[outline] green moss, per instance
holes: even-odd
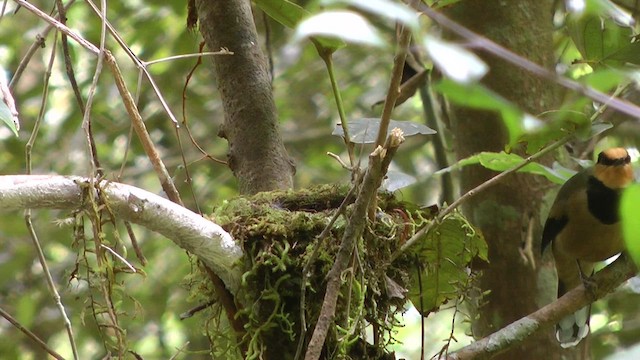
[[[339,216],[325,239],[317,239],[330,222],[349,191],[349,185],[325,185],[319,187],[295,191],[264,192],[251,197],[241,197],[227,201],[213,211],[211,218],[229,232],[242,246],[246,254],[241,265],[246,269],[235,301],[243,307],[238,313],[246,324],[246,335],[243,340],[248,348],[247,358],[279,358],[288,359],[293,357],[301,334],[301,313],[302,273],[313,252],[317,255],[310,266],[305,291],[304,315],[308,330],[304,338],[308,341],[323,303],[326,275],[332,266],[352,207],[346,206],[346,216]],[[402,256],[391,263],[391,256],[416,230],[417,225],[424,223],[429,215],[413,205],[397,201],[391,194],[380,194],[378,198],[379,211],[376,215],[376,221],[368,224],[362,237],[358,241],[352,265],[344,274],[344,282],[338,303],[334,329],[329,334],[326,347],[329,357],[353,358],[353,352],[362,347],[360,330],[364,328],[365,321],[377,327],[380,347],[373,352],[382,355],[385,345],[393,339],[391,330],[395,313],[403,310],[406,298],[398,294],[397,289],[407,289],[410,285],[408,271],[413,263],[409,256]],[[192,288],[206,299],[213,295],[207,288],[193,284]]]

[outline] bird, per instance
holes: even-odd
[[[558,299],[570,290],[584,283],[593,272],[596,263],[607,259],[623,251],[624,247],[618,207],[622,190],[635,180],[628,151],[624,148],[618,147],[605,150],[599,154],[595,165],[579,172],[568,180],[560,189],[552,206],[544,226],[541,244],[542,253],[551,244],[558,280]],[[590,305],[564,318],[556,325],[556,337],[563,348],[575,346],[589,334]]]

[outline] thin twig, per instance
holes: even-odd
[[[43,31],[36,35],[36,39],[32,45],[29,48],[21,60],[13,75],[9,84],[9,88],[13,90],[36,51],[40,48],[45,48],[45,39],[49,33],[54,27],[53,24],[49,24]],[[65,10],[68,10],[75,0],[70,0],[65,6]]]
[[[140,114],[123,78],[116,61],[112,54],[107,50],[105,50],[105,59],[114,77],[115,83],[122,98],[126,109],[131,119],[135,131],[142,144],[144,150],[152,164],[156,173],[159,178],[162,187],[170,200],[178,204],[183,205],[181,198],[155,146],[152,141]]]
[[[175,354],[171,356],[172,357],[168,360],[175,360],[180,354],[184,353],[186,348],[190,345],[190,341],[186,341],[180,348],[178,348]]]
[[[332,52],[324,50],[321,45],[316,45],[319,55],[324,62],[329,76],[336,105],[340,119],[340,124],[343,131],[343,138],[349,157],[350,163],[350,167],[354,169],[355,163],[354,144],[352,143],[348,127],[348,122],[339,86],[337,82],[333,65]]]
[[[304,347],[305,339],[307,331],[306,316],[306,285],[310,273],[311,267],[315,262],[320,252],[320,250],[324,245],[324,240],[329,234],[335,222],[342,215],[343,215],[347,205],[351,203],[354,194],[360,183],[360,179],[356,179],[353,185],[345,197],[329,222],[318,236],[314,242],[316,245],[311,255],[306,262],[303,268],[302,273],[300,300],[300,319],[301,329],[296,352],[294,360],[298,360],[302,355],[302,351]]]
[[[56,287],[41,246],[33,225],[31,217],[31,210],[27,209],[25,212],[25,223],[36,251],[40,263],[43,269],[47,285],[55,303],[62,317],[68,336],[74,359],[79,359],[79,356],[71,322],[67,314]]]
[[[123,257],[115,251],[109,247],[103,244],[99,244],[101,248],[106,250],[115,257],[119,260],[134,273],[137,273],[137,271],[134,266],[133,266]]]
[[[91,85],[89,89],[86,105],[84,111],[82,123],[82,127],[85,133],[86,140],[88,149],[90,154],[89,159],[92,178],[95,176],[101,176],[101,172],[98,170],[99,165],[95,143],[91,129],[91,111],[95,94],[97,87],[99,78],[103,68],[106,36],[106,29],[105,25],[106,13],[106,0],[102,0],[101,3],[103,12],[101,17],[102,23],[99,52],[95,70]]]
[[[107,28],[116,41],[147,79],[166,113],[175,126],[179,126],[179,123],[166,101],[154,79],[147,68],[146,63],[144,62],[134,54],[126,43],[112,25],[107,20],[106,22]],[[90,5],[91,9],[100,17],[100,11],[91,0],[85,1]],[[216,55],[228,55],[232,53],[225,49],[222,49],[218,52],[212,52]],[[183,54],[178,56],[184,56]]]
[[[203,148],[198,142],[193,135],[191,129],[188,124],[188,120],[186,108],[187,98],[187,89],[191,79],[193,76],[196,70],[202,63],[202,57],[198,55],[195,65],[191,69],[187,75],[185,81],[182,92],[182,113],[183,119],[182,124],[186,131],[193,146],[205,157],[213,161],[223,165],[227,165],[227,162],[216,158],[206,152]],[[204,48],[205,44],[203,41],[200,45],[199,50],[202,52],[200,54],[216,54],[214,53],[206,53],[201,51]]]
[[[305,360],[317,360],[320,356],[330,327],[335,317],[337,299],[340,292],[342,274],[349,262],[357,239],[361,238],[367,219],[366,214],[373,198],[375,197],[395,150],[405,140],[400,129],[394,129],[384,147],[377,147],[369,156],[369,164],[363,179],[354,207],[353,212],[349,218],[349,222],[343,234],[339,250],[333,265],[327,276],[327,284],[321,310],[312,336],[308,345]]]
[[[331,152],[327,152],[327,155],[337,161],[341,166],[343,168],[347,170],[351,171],[353,170],[351,166],[347,165],[340,157],[340,156]]]
[[[90,42],[85,39],[80,35],[61,23],[57,20],[43,12],[35,6],[24,0],[14,0],[19,4],[24,7],[28,10],[49,23],[55,27],[60,31],[64,33],[73,39],[77,42],[83,47],[88,50],[95,55],[99,55],[99,49],[94,45]]]
[[[69,43],[67,35],[64,33],[60,33],[66,72],[74,94],[82,113],[84,113],[85,107],[80,90],[78,86],[73,67],[73,64],[69,50]],[[58,18],[61,23],[66,26],[66,10],[62,1],[63,0],[56,0],[56,5],[59,14]]]
[[[91,171],[97,176],[101,176],[102,172],[92,129],[91,121],[84,122],[84,119],[90,119],[87,114],[85,105],[79,88],[76,79],[69,49],[69,43],[67,35],[61,32],[61,41],[66,72],[72,89],[80,110],[83,115],[83,129],[86,124],[85,131],[88,139],[91,162]],[[88,106],[90,108],[97,84],[97,78],[101,72],[102,64],[102,59],[100,55],[97,63],[95,77],[89,92]],[[56,4],[59,14],[59,21],[66,26],[66,10],[61,0],[56,0]],[[104,29],[101,38],[101,49],[104,49]]]
[[[137,258],[142,266],[146,266],[147,262],[146,258],[142,252],[142,250],[139,245],[137,241],[137,237],[133,231],[131,224],[129,221],[124,221],[124,224],[129,237],[131,242],[132,248],[133,248]]]
[[[381,117],[380,125],[378,131],[375,146],[383,146],[387,135],[392,112],[399,94],[403,71],[408,49],[411,39],[411,31],[409,27],[402,25],[399,37],[397,52],[395,56],[391,77]]]
[[[185,179],[191,195],[193,203],[195,206],[197,213],[202,214],[197,195],[195,189],[194,191],[193,180],[189,169],[189,165],[186,158],[181,136],[179,127],[174,125],[175,136],[176,138],[182,164],[184,169]]]
[[[568,89],[588,97],[593,100],[602,103],[608,103],[610,107],[632,117],[636,118],[640,118],[640,107],[629,102],[616,98],[612,98],[607,94],[588,86],[559,75],[554,72],[547,69],[534,62],[511,51],[487,38],[475,33],[421,2],[415,4],[411,1],[404,0],[410,5],[426,15],[441,26],[469,41],[472,46],[479,48],[535,75],[554,82]]]
[[[391,115],[394,108],[400,92],[400,87],[409,44],[411,40],[411,31],[407,26],[401,25],[397,51],[394,60],[391,77],[384,104],[377,135],[376,146],[383,146],[384,142],[387,137],[388,129],[391,119]],[[374,219],[377,206],[377,200],[375,197],[369,205],[368,214],[369,219]]]
[[[165,62],[185,59],[189,59],[195,57],[200,58],[203,56],[231,55],[235,53],[224,48],[219,51],[214,51],[194,53],[175,55],[149,61],[144,61],[140,60],[142,64],[146,67],[155,64]]]
[[[35,334],[21,324],[7,312],[4,309],[0,308],[0,316],[4,317],[8,321],[12,324],[22,332],[28,337],[34,341],[47,352],[56,359],[61,360],[65,360],[65,358],[52,349],[42,340]]]
[[[220,277],[216,274],[207,266],[203,264],[206,273],[211,281],[214,285],[215,291],[218,299],[218,303],[223,307],[226,316],[235,333],[236,339],[243,339],[246,332],[245,327],[247,322],[245,317],[241,316],[238,316],[238,310],[233,297],[226,288]],[[248,350],[246,342],[238,341],[241,353],[243,357],[246,356]]]
[[[67,315],[56,287],[41,246],[31,220],[31,210],[26,208],[24,217],[26,226],[29,232],[39,260],[42,267],[49,290],[60,312],[64,322],[75,359],[78,359],[78,354],[71,323]],[[48,98],[49,90],[49,80],[51,76],[52,69],[56,55],[56,49],[57,37],[55,37],[54,43],[49,60],[47,70],[44,77],[43,94],[39,114],[35,122],[34,127],[25,148],[26,171],[27,175],[31,174],[32,166],[31,158],[32,154],[32,149],[35,143],[44,115]]]
[[[39,112],[28,140],[25,147],[26,174],[30,176],[32,169],[32,163],[31,159],[32,155],[32,150],[38,135],[40,126],[41,126],[44,116],[48,99],[49,89],[49,83],[56,54],[57,44],[57,36],[55,36],[53,45],[51,49],[50,57],[45,74],[44,75],[42,100],[40,105]]]
[[[177,126],[178,122],[159,89],[155,81],[144,64],[131,50],[112,25],[105,19],[106,25],[112,35],[116,41],[130,58],[143,73],[148,80],[152,88],[165,111],[173,123]],[[100,16],[101,12],[91,0],[87,0],[86,3],[88,3],[96,15]]]
[[[435,160],[439,169],[443,169],[450,166],[447,155],[447,143],[442,120],[436,111],[435,100],[430,88],[431,84],[431,71],[427,71],[427,79],[419,89],[420,97],[422,102],[426,125],[437,131],[432,140]],[[441,188],[440,203],[450,203],[454,201],[454,184],[451,172],[447,172],[441,176]]]

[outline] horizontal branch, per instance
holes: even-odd
[[[570,291],[560,298],[529,315],[518,320],[496,332],[465,347],[449,355],[447,359],[453,360],[474,359],[488,359],[508,349],[521,343],[535,333],[550,328],[564,317],[580,309],[612,292],[625,281],[636,274],[637,268],[627,256],[620,256],[616,261],[594,275],[590,280],[593,284],[588,290],[583,284]]]
[[[128,185],[102,180],[98,186],[102,196],[106,198],[110,209],[117,218],[135,223],[166,237],[182,248],[195,255],[221,278],[232,293],[237,289],[240,274],[234,266],[243,254],[241,249],[231,236],[218,225],[189,210],[153,193]],[[83,198],[83,194],[89,185],[89,178],[42,175],[14,175],[12,176],[0,176],[0,212],[9,212],[27,209],[53,209],[72,210],[81,209],[88,205]]]

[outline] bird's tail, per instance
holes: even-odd
[[[589,331],[590,305],[579,310],[563,318],[556,326],[556,337],[562,347],[566,348],[575,346],[588,335]]]

